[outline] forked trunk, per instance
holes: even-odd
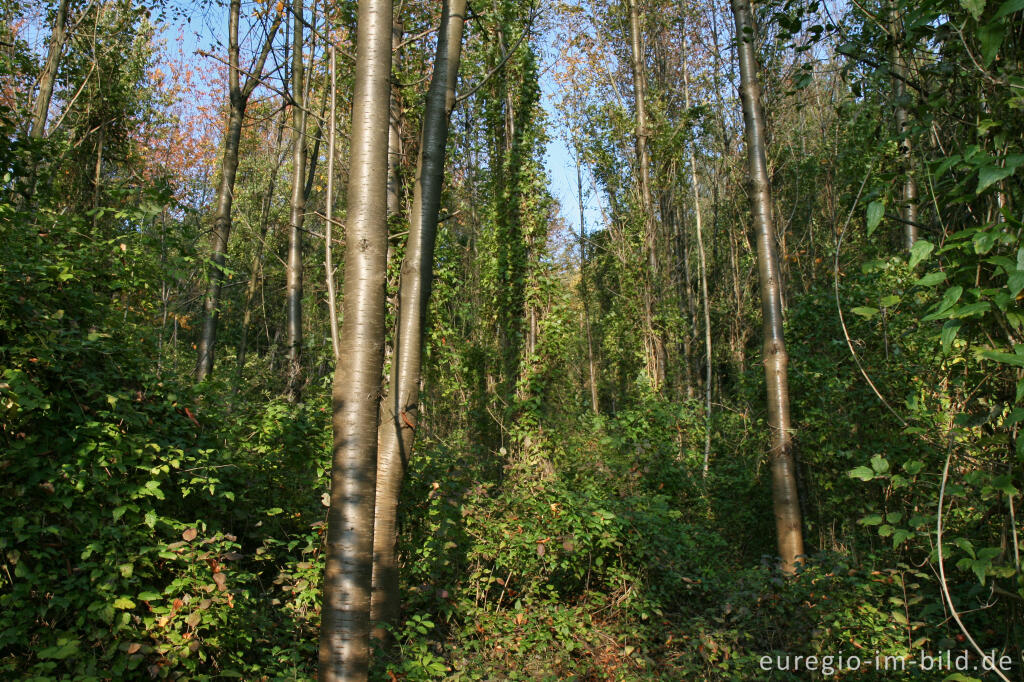
[[[239,146],[247,103],[258,82],[281,20],[279,14],[271,26],[258,59],[244,85],[240,85],[240,78],[238,29],[241,0],[232,0],[229,10],[229,112],[225,135],[225,144],[214,219],[211,261],[208,272],[209,283],[204,300],[203,323],[197,345],[196,381],[201,382],[213,372],[220,297],[232,220],[232,208],[236,174],[239,163]]]
[[[419,394],[424,326],[432,284],[434,249],[444,173],[445,154],[450,114],[455,102],[455,88],[461,52],[461,40],[466,10],[466,0],[444,1],[434,68],[426,102],[407,246],[401,272],[396,348],[392,363],[391,391],[387,399],[380,426],[373,550],[374,555],[372,617],[375,624],[382,625],[394,619],[399,609],[398,576],[395,552],[398,495],[412,448],[419,409]]]
[[[368,676],[371,581],[377,448],[377,424],[384,344],[386,263],[388,232],[386,208],[389,98],[390,93],[392,0],[360,0],[358,5],[357,38],[346,237],[343,314],[340,338],[341,357],[336,366],[332,401],[334,442],[319,655],[319,680],[326,682],[366,680]]]

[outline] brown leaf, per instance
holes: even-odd
[[[140,650],[142,645],[139,643],[130,643],[126,651],[128,655],[134,654]]]
[[[190,542],[196,538],[198,534],[196,528],[188,528],[183,532],[182,537],[186,542]]]
[[[546,550],[545,544],[538,542],[536,546],[536,550],[537,556],[541,558],[545,556]]]
[[[205,598],[200,601],[198,606],[200,610],[207,610],[212,604],[212,600],[208,598]]]
[[[194,611],[188,618],[186,622],[189,626],[194,628],[198,625],[201,620],[201,613],[198,611]]]
[[[194,653],[198,651],[200,647],[199,640],[193,640],[189,642],[188,647],[191,652]]]
[[[213,574],[213,578],[216,584],[219,591],[224,591],[227,589],[226,582],[226,577],[222,572],[217,572]]]

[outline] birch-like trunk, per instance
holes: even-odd
[[[897,133],[899,137],[899,154],[904,180],[902,189],[901,214],[903,221],[903,248],[908,252],[917,240],[917,186],[913,175],[912,146],[909,137],[909,124],[906,106],[906,64],[900,48],[902,33],[895,3],[893,3],[890,26],[892,34],[893,44],[891,56],[893,72],[893,84],[895,107],[894,115]]]
[[[710,303],[708,290],[706,257],[703,236],[703,227],[698,178],[696,168],[696,155],[693,147],[691,147],[690,158],[690,172],[695,214],[695,221],[698,251],[704,325],[706,374],[705,379],[705,439],[703,463],[703,475],[708,473],[711,442],[712,396],[712,341],[710,315]],[[690,105],[688,68],[685,51],[682,56],[682,64],[684,88],[684,105],[688,111]]]
[[[771,440],[770,463],[774,512],[782,571],[792,574],[804,554],[795,462],[790,423],[788,381],[788,357],[784,343],[780,279],[772,215],[772,203],[764,142],[764,117],[761,107],[757,65],[754,46],[755,32],[749,0],[730,0],[735,20],[741,85],[740,90],[745,126],[749,168],[751,208],[756,236],[763,321],[763,360],[766,374],[768,418]]]
[[[286,397],[290,402],[296,402],[300,399],[301,381],[303,267],[302,252],[306,197],[304,186],[307,156],[305,135],[307,120],[305,109],[306,97],[303,56],[303,0],[293,0],[292,82],[291,95],[293,100],[292,113],[292,131],[293,161],[290,209],[288,256],[286,268],[286,288],[287,372]]]
[[[336,123],[336,61],[335,48],[332,44],[329,48],[330,54],[330,105],[328,138],[326,215],[325,226],[325,270],[328,304],[330,331],[334,359],[336,364],[340,355],[340,341],[338,333],[338,321],[335,282],[335,274],[333,262],[333,224],[335,153]]]
[[[377,457],[377,428],[384,343],[386,262],[388,237],[387,206],[388,125],[392,55],[391,34],[393,15],[391,0],[360,0],[358,5],[357,38],[346,237],[343,314],[340,339],[340,359],[336,366],[333,391],[333,424],[334,440],[319,658],[319,679],[324,682],[363,682],[368,676],[371,585]]]
[[[398,496],[412,449],[419,409],[419,394],[424,327],[432,284],[435,241],[444,175],[445,155],[450,115],[455,102],[455,89],[461,53],[461,41],[466,11],[466,0],[446,0],[443,5],[434,68],[426,100],[410,223],[410,230],[400,280],[398,319],[392,368],[391,388],[379,430],[373,552],[374,556],[372,618],[377,625],[393,621],[399,610],[398,575],[395,551]]]

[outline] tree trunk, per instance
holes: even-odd
[[[782,571],[793,573],[804,552],[790,421],[787,366],[788,360],[784,342],[781,303],[781,289],[772,220],[771,198],[764,142],[764,124],[754,47],[755,31],[749,0],[730,0],[735,20],[741,83],[740,92],[745,124],[751,191],[751,209],[756,233],[763,320],[763,359],[766,375],[768,413],[771,441],[770,462],[774,512]]]
[[[211,262],[208,273],[209,284],[204,300],[203,323],[197,346],[196,382],[201,382],[211,374],[213,369],[217,327],[219,312],[218,308],[224,273],[224,269],[231,227],[235,179],[239,160],[239,143],[248,100],[258,81],[280,22],[280,17],[276,18],[269,31],[262,50],[251,75],[247,77],[244,87],[240,83],[238,28],[241,0],[232,0],[229,9],[229,112],[226,128],[221,180],[218,187],[217,206],[214,219]]]
[[[893,83],[895,107],[894,115],[899,143],[899,152],[904,181],[902,190],[901,215],[903,219],[903,248],[908,252],[917,240],[917,188],[912,171],[911,142],[909,138],[909,125],[906,107],[906,66],[900,48],[902,33],[898,11],[894,3],[891,7],[893,13],[890,24],[893,44],[891,57],[894,74]]]
[[[645,245],[647,268],[644,278],[645,285],[643,295],[646,358],[647,368],[653,388],[657,391],[665,384],[665,366],[667,362],[664,343],[654,321],[657,295],[659,271],[657,248],[657,230],[654,212],[654,205],[650,188],[650,159],[648,147],[648,130],[646,106],[646,79],[639,17],[638,0],[626,0],[630,17],[631,63],[634,88],[635,119],[635,143],[637,162],[638,187],[642,204],[645,230]]]
[[[705,360],[706,364],[705,391],[705,440],[703,464],[703,475],[708,473],[711,442],[711,428],[712,354],[712,343],[706,257],[702,231],[702,217],[699,192],[699,186],[696,168],[696,155],[694,150],[695,142],[690,154],[690,172],[695,214],[695,222],[698,250],[705,337]],[[684,88],[684,105],[688,111],[690,106],[688,71],[685,50],[682,56],[682,64]]]
[[[395,550],[398,495],[412,449],[418,415],[422,349],[425,323],[432,283],[434,250],[444,173],[445,156],[450,114],[455,102],[455,89],[461,52],[461,40],[466,11],[466,0],[446,0],[443,5],[434,69],[426,100],[408,240],[401,275],[396,346],[392,364],[391,391],[379,430],[379,444],[374,532],[373,596],[371,618],[378,625],[393,621],[399,610],[398,577]]]
[[[586,239],[584,202],[582,182],[581,161],[577,160],[577,179],[578,201],[580,228],[579,237],[580,261],[580,294],[583,311],[585,336],[586,336],[590,394],[592,411],[596,414],[600,413],[596,365],[593,346],[592,333],[590,320],[589,299],[586,274]]]
[[[33,107],[33,113],[30,126],[29,137],[38,139],[45,136],[45,127],[48,114],[61,55],[67,39],[67,22],[70,0],[61,0],[56,11],[54,26],[52,31],[48,48],[47,58],[39,78],[39,91]]]
[[[358,5],[357,38],[346,237],[343,313],[340,344],[342,356],[336,366],[333,393],[333,422],[334,440],[319,658],[319,679],[324,682],[367,680],[368,675],[371,580],[377,452],[377,426],[384,344],[386,262],[388,235],[386,208],[389,98],[390,100],[392,0],[360,0]]]
[[[328,156],[325,234],[325,272],[328,302],[329,319],[333,356],[336,364],[340,355],[340,340],[338,334],[338,323],[334,269],[332,253],[333,245],[332,239],[334,195],[335,148],[336,126],[336,61],[335,48],[333,44],[329,47],[330,55],[330,100]]]
[[[305,137],[307,118],[305,111],[306,101],[303,55],[303,0],[293,0],[294,23],[292,53],[292,97],[294,101],[292,123],[293,166],[288,255],[286,271],[286,283],[287,374],[286,397],[291,403],[300,400],[301,380],[303,269],[302,252],[306,197],[304,184],[306,165],[306,146]]]
[[[248,348],[248,337],[252,314],[252,308],[259,282],[262,276],[262,269],[266,239],[269,229],[269,214],[277,179],[283,160],[281,153],[283,134],[286,123],[286,115],[283,109],[278,124],[274,152],[276,164],[272,172],[261,206],[260,230],[259,242],[256,247],[256,254],[253,258],[243,311],[243,317],[237,354],[234,387],[235,393],[240,388],[244,366]]]

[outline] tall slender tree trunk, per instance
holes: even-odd
[[[300,399],[302,375],[301,360],[302,334],[303,260],[302,255],[306,197],[304,184],[307,156],[305,133],[308,118],[305,111],[306,97],[303,57],[303,0],[293,0],[292,89],[293,106],[292,127],[293,162],[292,188],[290,205],[289,240],[286,274],[286,289],[287,371],[286,398],[293,403]]]
[[[197,363],[195,373],[197,382],[203,381],[213,371],[220,296],[232,220],[232,208],[237,168],[239,164],[239,144],[248,100],[258,81],[280,22],[280,15],[272,24],[262,50],[251,75],[247,77],[244,88],[240,83],[238,27],[241,0],[232,0],[229,7],[229,111],[225,134],[225,144],[214,219],[211,261],[208,272],[208,288],[204,299],[203,322],[197,345]]]
[[[650,187],[650,157],[648,147],[649,134],[646,105],[646,75],[638,0],[626,0],[630,17],[631,62],[634,91],[635,121],[635,143],[637,162],[638,186],[644,219],[647,268],[643,297],[647,367],[654,389],[659,390],[664,385],[667,360],[664,342],[655,322],[655,310],[658,296],[659,264],[657,248],[657,224],[655,218],[654,204]]]
[[[61,0],[56,11],[54,25],[50,38],[46,60],[39,78],[39,90],[33,108],[33,112],[29,132],[29,136],[36,139],[45,137],[45,128],[60,60],[67,38],[67,23],[70,0]]]
[[[346,237],[343,314],[340,343],[341,357],[336,366],[332,399],[334,440],[319,658],[319,679],[323,682],[360,682],[368,678],[370,611],[377,453],[377,429],[384,345],[386,264],[388,233],[386,206],[389,101],[390,97],[392,0],[360,0],[358,5],[357,38]]]
[[[577,174],[578,206],[580,227],[579,238],[580,260],[580,294],[583,311],[585,336],[586,336],[590,394],[592,411],[596,414],[600,413],[597,374],[590,318],[589,297],[586,267],[586,246],[585,215],[581,163],[578,159],[576,168]]]
[[[703,227],[698,178],[696,168],[695,142],[690,153],[690,174],[694,205],[696,231],[698,250],[704,324],[706,374],[705,379],[705,440],[703,466],[703,474],[708,474],[709,460],[711,441],[712,397],[712,341],[710,315],[710,303],[708,291],[707,268],[703,235]],[[682,56],[682,65],[684,88],[684,105],[688,111],[690,104],[688,68],[685,50]]]
[[[693,330],[697,329],[696,312],[693,290],[691,286],[692,274],[688,236],[684,227],[683,218],[680,214],[682,210],[677,208],[673,215],[677,231],[678,230],[683,269],[680,286],[686,305],[686,318],[689,328]],[[695,331],[691,334],[689,330],[683,335],[682,346],[683,346],[685,391],[687,399],[692,399],[695,394],[695,386],[697,381],[694,375],[693,338]]]
[[[907,71],[905,61],[901,49],[902,37],[901,20],[895,3],[891,3],[891,14],[890,28],[892,35],[892,50],[891,55],[893,74],[893,84],[895,107],[894,115],[899,143],[899,152],[901,167],[904,178],[902,190],[901,215],[903,219],[903,248],[908,252],[917,240],[917,186],[913,175],[912,148],[909,132],[909,124],[905,101],[907,96],[905,80]]]
[[[263,262],[265,251],[265,244],[269,230],[270,209],[279,172],[284,160],[281,153],[283,135],[287,117],[284,109],[282,109],[278,124],[274,149],[275,166],[272,172],[262,201],[261,210],[259,239],[250,270],[250,275],[247,287],[237,356],[233,391],[237,391],[240,387],[248,348],[249,330],[251,325],[253,304],[262,275]]]
[[[371,617],[378,626],[393,621],[399,610],[398,575],[395,551],[398,496],[412,449],[418,416],[423,338],[433,275],[434,250],[444,174],[445,155],[450,115],[455,102],[455,89],[461,53],[461,40],[466,11],[466,0],[446,0],[443,4],[434,68],[426,100],[408,240],[401,273],[396,347],[392,365],[391,391],[378,434],[379,442],[373,551],[373,596]]]
[[[338,334],[338,321],[335,282],[335,273],[332,254],[333,244],[332,236],[333,224],[335,153],[336,121],[336,61],[335,48],[333,44],[329,47],[330,55],[330,105],[328,141],[326,214],[325,227],[325,272],[328,303],[329,319],[333,356],[336,364],[340,354],[340,340]]]
[[[740,92],[744,117],[751,188],[751,207],[756,235],[763,320],[763,359],[766,375],[768,416],[771,440],[770,462],[774,512],[782,571],[792,574],[804,553],[795,461],[791,433],[787,368],[788,362],[783,333],[781,288],[772,218],[772,203],[764,142],[764,119],[761,107],[754,42],[756,36],[749,0],[730,0],[735,20],[741,83]]]

